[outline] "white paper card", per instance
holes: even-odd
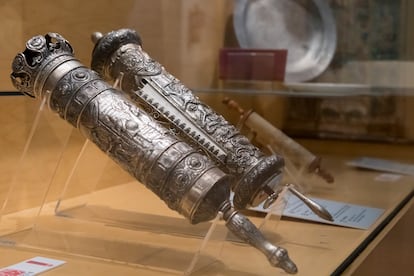
[[[410,164],[393,161],[385,159],[374,158],[368,157],[361,157],[354,160],[349,161],[347,164],[355,167],[375,170],[406,175],[414,175],[414,165]]]
[[[302,219],[312,221],[320,222],[342,226],[361,229],[367,229],[384,213],[384,209],[375,208],[352,204],[314,198],[311,199],[318,203],[328,210],[334,219],[334,221],[332,222],[320,218],[316,215],[300,200],[296,197],[291,195],[288,199],[287,204],[283,212],[283,216]]]
[[[374,178],[375,181],[384,182],[394,182],[399,180],[399,179],[403,176],[399,174],[387,173],[382,173]]]
[[[41,257],[35,257],[16,264],[0,269],[0,276],[29,276],[38,275],[41,273],[57,267],[62,265],[66,262],[64,261],[47,258]]]

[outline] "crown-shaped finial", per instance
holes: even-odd
[[[39,35],[33,37],[27,41],[25,50],[16,56],[12,64],[12,70],[11,79],[14,86],[21,92],[33,97],[42,97],[41,93],[48,77],[53,71],[56,66],[54,66],[73,58],[73,50],[69,42],[60,35],[56,33],[49,33],[44,36]]]
[[[99,72],[104,79],[110,79],[110,77],[106,71],[107,64],[111,59],[111,57],[121,46],[129,44],[142,45],[142,41],[139,35],[135,30],[129,29],[121,29],[116,31],[112,31],[104,35],[102,33],[96,32],[92,34],[92,40],[95,45],[92,54],[92,59],[91,68],[96,71]]]

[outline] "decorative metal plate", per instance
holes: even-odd
[[[311,80],[319,75],[327,68],[331,61],[335,52],[337,39],[335,21],[330,7],[326,0],[235,0],[234,5],[234,16],[233,20],[235,31],[240,47],[245,48],[268,49],[287,49],[288,53],[285,78],[285,82],[302,82]]]

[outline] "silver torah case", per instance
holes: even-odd
[[[46,98],[48,106],[62,118],[81,131],[84,136],[90,140],[123,168],[156,194],[172,209],[182,214],[193,223],[210,220],[216,217],[222,203],[228,199],[230,190],[229,177],[197,149],[180,140],[167,129],[162,126],[144,111],[135,105],[121,93],[102,80],[97,73],[87,68],[74,58],[72,48],[68,42],[58,34],[52,33],[43,36],[35,36],[27,42],[25,51],[16,56],[12,65],[13,72],[11,76],[13,84],[22,92],[36,98]]]
[[[297,267],[290,259],[286,249],[274,245],[268,241],[252,222],[233,208],[229,199],[230,189],[230,177],[217,167],[213,161],[173,134],[136,105],[121,92],[115,89],[100,78],[97,73],[85,67],[74,57],[71,45],[60,34],[50,33],[44,36],[35,36],[26,43],[26,49],[15,57],[12,66],[11,80],[16,88],[29,96],[46,100],[50,109],[75,127],[79,129],[84,136],[90,140],[123,168],[162,199],[170,208],[182,214],[193,224],[213,219],[220,213],[225,221],[227,228],[237,236],[263,253],[272,266],[279,267],[290,273],[297,273]]]
[[[140,36],[134,31],[126,28],[103,35],[95,33],[93,38],[96,43],[92,55],[92,68],[100,74],[106,80],[120,80],[119,86],[134,101],[155,117],[167,123],[176,130],[191,143],[201,148],[217,161],[221,168],[233,176],[232,190],[234,194],[233,203],[237,209],[243,209],[249,206],[255,206],[267,200],[267,206],[276,199],[282,188],[280,182],[284,161],[282,157],[278,155],[265,156],[258,148],[251,144],[247,137],[243,136],[236,127],[231,124],[201,101],[186,87],[177,79],[166,71],[164,67],[154,60],[142,49]]]

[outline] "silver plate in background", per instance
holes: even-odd
[[[320,75],[329,65],[335,52],[337,39],[336,32],[336,26],[332,11],[326,0],[235,0],[233,22],[237,39],[241,48],[276,49],[287,49],[288,53],[285,77],[285,82],[301,82],[308,81]]]

